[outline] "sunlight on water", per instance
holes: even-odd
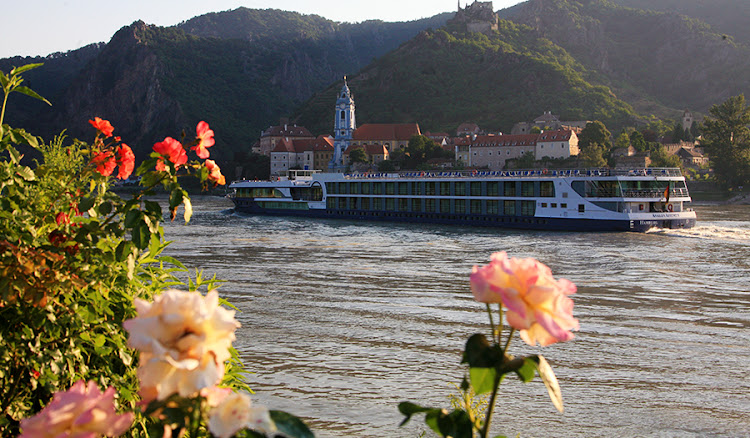
[[[718,437],[750,436],[750,381],[746,370],[750,359],[750,271],[750,207],[699,206],[699,226],[693,229],[635,233],[526,232],[509,230],[248,216],[234,213],[224,198],[195,198],[192,224],[165,223],[165,237],[175,242],[165,251],[192,268],[227,281],[218,291],[238,307],[241,326],[235,344],[253,375],[249,378],[258,402],[303,416],[319,437],[416,437],[426,428],[418,419],[401,429],[397,404],[405,400],[447,408],[451,387],[462,379],[461,350],[469,335],[486,330],[484,307],[473,301],[467,282],[473,265],[487,263],[492,252],[504,250],[514,257],[534,257],[548,265],[556,275],[578,284],[574,311],[582,326],[572,342],[541,349],[513,342],[514,354],[542,353],[551,362],[560,381],[565,402],[565,415],[554,411],[539,380],[525,385],[510,377],[503,384],[494,433],[527,437],[617,437],[621,436]]]

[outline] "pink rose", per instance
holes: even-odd
[[[208,124],[204,121],[198,123],[196,130],[196,136],[197,144],[191,148],[200,158],[205,159],[209,157],[209,153],[207,149],[215,144],[214,135],[214,131],[210,129]]]
[[[18,438],[45,438],[49,437],[82,438],[102,436],[120,436],[130,428],[134,418],[133,413],[116,414],[114,402],[115,389],[110,387],[103,394],[94,382],[90,380],[87,384],[82,380],[74,384],[68,391],[55,393],[52,400],[44,409],[34,416],[21,421],[22,434]]]
[[[141,385],[141,396],[145,402],[154,398],[162,400],[175,393],[185,397],[190,397],[205,388],[209,388],[219,383],[224,375],[224,362],[231,357],[229,349],[235,337],[235,331],[239,324],[234,317],[235,311],[220,307],[217,291],[210,291],[205,297],[199,293],[169,290],[156,297],[153,302],[134,299],[138,317],[124,321],[123,326],[129,333],[128,345],[140,351],[138,375]]]
[[[575,337],[569,330],[577,330],[579,326],[578,320],[572,317],[573,301],[567,296],[576,292],[576,285],[565,279],[555,280],[549,267],[531,258],[524,259],[508,258],[504,251],[492,255],[490,264],[480,268],[475,266],[470,280],[472,292],[477,301],[485,303],[501,303],[507,310],[506,316],[508,324],[512,327],[519,330],[521,338],[529,345],[539,344],[545,346],[561,341],[566,341]]]

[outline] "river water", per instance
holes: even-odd
[[[474,301],[467,282],[473,265],[486,265],[492,252],[504,250],[514,257],[533,257],[550,266],[554,274],[577,283],[574,313],[582,326],[572,341],[543,348],[530,348],[516,337],[509,350],[515,355],[542,353],[554,368],[562,389],[566,412],[560,414],[554,409],[539,378],[525,385],[511,375],[502,384],[492,430],[509,436],[542,437],[750,437],[750,206],[697,205],[698,227],[689,230],[643,233],[535,232],[477,228],[258,217],[234,213],[230,202],[222,198],[194,197],[194,215],[190,225],[165,224],[166,239],[174,241],[166,252],[192,268],[227,281],[218,291],[240,309],[236,317],[242,324],[235,344],[248,368],[256,402],[303,417],[319,437],[417,437],[427,428],[418,416],[401,429],[397,404],[405,400],[445,408],[466,370],[460,363],[464,343],[471,334],[488,331],[484,306]]]

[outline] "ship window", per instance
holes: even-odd
[[[482,214],[482,201],[480,200],[471,200],[470,205],[471,213],[474,214]]]
[[[440,200],[440,213],[449,213],[451,212],[450,205],[450,200],[448,199],[444,199]]]
[[[383,193],[383,184],[378,182],[379,183],[374,183],[373,188],[373,194],[379,195]]]
[[[582,213],[585,212],[585,205],[583,204],[579,204],[578,207],[578,212]]]
[[[548,204],[546,203],[541,203],[541,207],[543,208],[547,208]]]
[[[521,204],[521,215],[524,216],[534,216],[535,214],[535,209],[536,205],[535,201],[522,201]]]
[[[386,195],[394,195],[395,193],[395,183],[393,182],[387,182],[386,185]]]
[[[492,181],[494,182],[488,182],[487,185],[487,196],[498,196],[499,191],[498,187],[500,183],[496,182]]]
[[[359,187],[360,183],[355,182],[351,182],[350,184],[349,182],[349,193],[352,194],[359,194],[360,192]]]
[[[424,201],[420,198],[415,198],[417,199],[412,199],[412,211],[417,212],[421,212],[422,210],[422,201]]]
[[[404,198],[399,198],[398,201],[398,210],[403,212],[408,211],[408,199]]]
[[[567,208],[567,203],[561,203],[560,206],[562,208]]]
[[[371,192],[371,187],[372,183],[362,183],[361,190],[362,194],[370,194]]]
[[[413,185],[413,194],[418,195],[423,195],[422,182],[415,182]]]
[[[466,194],[466,183],[462,182],[457,182],[456,181],[454,191],[455,189],[455,195],[458,196],[465,196]]]
[[[508,216],[515,216],[515,206],[516,202],[514,201],[504,201],[504,214]]]
[[[332,183],[328,182],[330,183],[326,183],[326,189],[328,194],[336,194],[336,183]]]
[[[398,184],[398,194],[401,195],[407,195],[408,193],[408,184],[410,184],[405,182],[396,183]]]
[[[425,212],[432,213],[436,212],[436,200],[432,198],[425,200]]]
[[[395,209],[395,202],[394,198],[386,198],[385,201],[385,210],[390,211],[394,211]]]
[[[514,181],[509,181],[504,183],[504,196],[516,196],[516,182]]]
[[[534,182],[532,181],[523,181],[521,185],[521,196],[527,197],[531,197],[534,196]]]
[[[541,181],[540,184],[540,196],[545,197],[553,197],[555,196],[554,191],[554,185],[552,181]]]
[[[338,183],[338,194],[347,194],[347,183],[345,182],[342,182]]]
[[[487,202],[487,214],[493,215],[497,215],[499,211],[498,210],[498,201],[494,200],[490,200],[488,201]]]
[[[481,182],[476,181],[478,182],[471,182],[470,185],[470,195],[473,196],[481,196]]]
[[[440,195],[443,196],[450,196],[450,183],[448,182],[440,182]]]
[[[551,203],[551,208],[557,208],[557,203]]]
[[[382,210],[382,198],[373,198],[372,207],[373,210]]]
[[[339,206],[338,204],[339,209],[346,209],[347,207],[347,198],[345,197],[340,197],[339,200]]]
[[[328,197],[330,198],[327,198],[326,206],[328,209],[332,209],[335,208],[336,202],[336,198]]]
[[[454,209],[455,213],[460,214],[464,214],[466,211],[466,207],[465,200],[461,199],[456,199],[454,205]]]
[[[370,208],[370,198],[362,198],[361,201],[361,210],[369,210]]]
[[[436,185],[436,183],[434,182],[426,182],[425,185],[425,194],[428,195],[435,195]]]

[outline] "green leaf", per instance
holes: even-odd
[[[193,211],[192,206],[190,199],[187,194],[186,192],[185,195],[183,199],[184,203],[184,219],[187,224],[190,220],[192,216]]]
[[[172,191],[170,195],[169,204],[170,210],[177,208],[183,201],[184,191],[177,187]]]
[[[24,131],[21,131],[21,134],[23,137],[28,143],[31,146],[38,149],[39,147],[38,141],[36,137]]]
[[[490,368],[470,367],[470,381],[475,393],[479,395],[491,392],[494,388],[497,372],[495,368]]]
[[[557,379],[551,367],[544,357],[538,354],[538,369],[539,375],[546,387],[551,400],[556,409],[561,413],[563,413],[563,402],[560,387]]]
[[[20,74],[30,70],[36,68],[40,67],[44,65],[44,63],[33,63],[31,64],[27,64],[20,67],[16,67],[11,70],[10,73],[12,75],[20,75]]]
[[[115,256],[118,262],[122,262],[126,260],[130,254],[132,254],[133,247],[133,243],[128,241],[123,241],[118,244],[115,252]]]
[[[35,180],[35,175],[33,171],[29,167],[24,166],[20,167],[16,170],[16,171],[18,175],[22,177],[25,181],[31,181]]]
[[[90,197],[85,197],[83,198],[82,198],[78,205],[79,211],[83,212],[87,212],[88,211],[93,207],[95,203],[95,199]]]
[[[519,368],[515,370],[516,373],[523,382],[526,383],[530,382],[534,378],[537,367],[537,363],[532,357],[528,357],[523,360],[523,365]]]
[[[125,228],[134,228],[138,222],[140,222],[141,218],[143,217],[143,213],[139,210],[131,210],[126,213],[124,224]]]
[[[446,415],[445,416],[444,411],[438,416],[437,421],[440,434],[445,437],[460,438],[473,438],[473,425],[469,417],[468,413],[462,410],[455,410]]]
[[[157,202],[146,200],[145,199],[144,203],[146,211],[147,212],[153,216],[161,218],[162,216],[162,210],[160,204]]]
[[[500,366],[503,361],[503,355],[500,346],[496,344],[490,345],[486,337],[482,334],[473,334],[467,341],[464,352],[462,363],[468,363],[470,367],[489,368],[494,368]]]
[[[141,221],[133,228],[132,235],[132,241],[138,249],[142,250],[148,247],[151,235],[148,225],[145,222]]]
[[[98,206],[98,210],[101,215],[105,216],[111,213],[113,207],[111,202],[104,202]]]
[[[42,101],[46,103],[51,106],[52,104],[46,99],[37,93],[25,86],[20,86],[15,88],[15,92],[16,91],[31,97]]]
[[[282,411],[270,410],[269,413],[271,418],[280,432],[292,438],[314,438],[314,434],[310,430],[304,422],[297,417],[288,413]]]
[[[403,426],[410,420],[412,415],[419,413],[434,411],[436,410],[439,411],[439,409],[423,407],[410,402],[401,402],[398,406],[398,411],[407,417],[401,422],[399,426]]]

